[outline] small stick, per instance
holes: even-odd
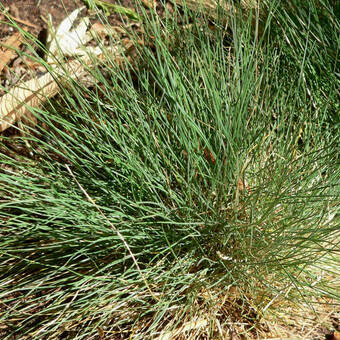
[[[29,22],[21,19],[17,17],[13,16],[9,14],[6,15],[8,16],[13,20],[17,22],[32,28],[36,28],[34,29],[40,28],[36,25],[32,24]]]
[[[152,297],[157,301],[159,301],[159,300],[152,291],[146,279],[141,270],[137,261],[128,244],[121,233],[120,232],[112,223],[98,206],[95,202],[89,195],[87,192],[81,185],[78,181],[70,168],[67,164],[65,164],[66,168],[77,184],[86,197],[94,206],[109,224],[111,227],[117,234],[121,240],[128,251],[138,271],[144,282]]]

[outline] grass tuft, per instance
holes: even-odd
[[[280,306],[306,305],[312,310],[323,298],[339,304],[337,275],[339,266],[339,119],[338,88],[339,24],[332,1],[308,1],[303,4],[297,1],[261,3],[261,16],[254,12],[243,18],[232,18],[226,29],[223,17],[214,19],[214,28],[210,29],[204,14],[184,11],[180,20],[188,25],[181,26],[169,17],[163,21],[151,16],[144,18],[145,44],[135,46],[137,63],[118,67],[111,55],[88,72],[97,80],[90,90],[71,78],[60,95],[40,109],[31,109],[40,123],[17,137],[1,137],[0,204],[0,320],[2,337],[91,339],[104,333],[106,338],[198,338],[202,336],[226,338],[235,332],[257,338],[267,330],[262,319],[270,312],[279,316]]]

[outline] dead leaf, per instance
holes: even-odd
[[[79,59],[67,62],[63,61],[55,64],[51,71],[40,77],[36,77],[13,88],[7,93],[0,98],[0,132],[5,130],[26,115],[30,114],[30,108],[39,108],[47,99],[52,97],[60,91],[60,84],[65,80],[75,79],[83,83],[90,81],[97,82],[86,72],[86,66],[93,65],[94,55],[97,59],[101,59],[108,54],[116,56],[115,61],[119,64],[120,60],[119,53],[128,53],[130,46],[124,46],[124,48],[119,48],[118,44],[107,49],[105,54],[99,46],[95,47],[88,47],[85,49],[84,44],[93,38],[87,31],[88,18],[82,18],[77,28],[70,30],[82,8],[79,8],[71,13],[68,17],[63,20],[57,29],[50,27],[51,31],[49,36],[50,52],[48,62],[53,60],[52,56],[57,58],[61,56],[70,55],[77,55]]]
[[[117,31],[117,27],[109,26],[105,26],[102,24],[98,22],[96,22],[91,26],[90,31],[94,36],[95,38],[99,38],[103,39],[107,36],[113,37],[118,39],[119,37],[119,35]]]
[[[237,189],[239,192],[244,191],[244,186],[243,182],[241,178],[239,178],[237,186]]]
[[[37,77],[25,82],[19,86],[13,88],[6,94],[0,98],[0,132],[4,131],[23,116],[27,112],[29,107],[38,107],[47,100],[47,98],[53,97],[60,90],[55,78],[49,73],[48,73],[38,78]]]
[[[215,158],[211,151],[209,149],[205,148],[204,149],[203,151],[205,159],[213,164],[215,164]]]
[[[6,94],[0,98],[0,132],[5,130],[17,121],[28,112],[30,107],[36,108],[41,106],[47,99],[52,97],[60,91],[59,84],[63,79],[76,79],[81,81],[86,74],[85,65],[92,65],[93,59],[88,55],[77,60],[73,60],[66,64],[64,68],[54,68],[54,71],[46,74],[40,77],[36,77],[20,85],[13,88]],[[111,53],[113,54],[117,53],[117,47],[111,48]]]
[[[20,46],[22,44],[23,40],[22,34],[20,32],[16,32],[3,43],[0,43],[0,47],[1,45],[2,47],[0,50],[0,73],[7,64],[18,55],[16,51]]]
[[[102,328],[98,326],[97,329],[99,335],[101,339],[104,339],[105,335],[103,329]]]
[[[155,9],[157,5],[157,4],[156,0],[142,0],[142,2],[145,6],[146,7],[151,9]]]
[[[333,339],[336,340],[340,340],[340,332],[335,331],[333,335]]]
[[[87,31],[88,26],[90,21],[88,17],[82,18],[76,28],[72,30],[71,29],[79,14],[83,10],[84,6],[73,11],[69,16],[64,19],[56,29],[53,27],[50,21],[47,42],[49,53],[47,60],[50,63],[54,61],[56,57],[61,56],[67,56],[82,55],[87,54],[81,48],[89,41],[92,39],[91,35]]]

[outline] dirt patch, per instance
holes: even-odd
[[[88,8],[85,0],[0,0],[0,43],[8,44],[9,38],[14,38],[18,31],[17,26],[25,30],[32,36],[38,39],[42,45],[46,44],[48,20],[50,15],[54,27],[58,26],[62,20],[66,18],[73,11],[78,8],[85,7],[81,13],[81,17],[88,16],[93,24],[99,21],[95,11]],[[19,56],[15,56],[7,61],[3,61],[6,67],[0,67],[0,97],[4,95],[8,89],[16,85],[20,82],[25,81],[32,78],[39,73],[39,66],[35,65],[32,66],[32,61],[28,61],[29,57],[22,54],[32,55],[32,49],[22,44],[20,49],[23,53]],[[107,20],[110,25],[124,27],[128,23],[130,27],[135,23],[136,29],[141,26],[139,21],[132,20],[123,14],[114,11],[111,7],[109,13]],[[150,5],[156,10],[158,15],[163,17],[165,2],[160,0],[143,0],[146,11],[150,11]],[[105,0],[106,3],[118,5],[131,11],[137,12],[141,9],[136,8],[134,0]],[[35,49],[41,57],[44,55],[43,49],[39,49],[36,43],[32,43]],[[166,7],[170,8],[172,6],[169,1]],[[14,48],[18,48],[13,45],[9,44]]]
[[[85,5],[84,1],[80,0],[61,0],[57,1],[53,0],[2,0],[0,3],[0,20],[2,21],[0,24],[0,40],[14,33],[14,28],[10,25],[8,25],[9,21],[5,14],[9,14],[14,21],[22,28],[27,28],[29,32],[37,36],[42,30],[48,28],[46,23],[49,13],[52,17],[52,19],[55,26],[59,24],[67,15],[77,8],[79,8]],[[109,23],[113,25],[123,24],[121,16],[117,13],[112,13],[108,18]],[[121,6],[133,9],[133,1],[129,0],[123,0],[119,2]],[[105,0],[107,3],[118,4],[117,0]],[[83,15],[88,15],[90,14],[88,10],[86,10]]]
[[[48,21],[49,16],[51,16],[54,28],[73,11],[78,8],[85,7],[81,13],[82,17],[86,16],[90,18],[92,25],[98,20],[95,11],[88,8],[85,0],[0,0],[0,42],[5,42],[17,32],[16,26],[24,29],[43,44],[46,42]],[[172,13],[173,6],[171,1],[157,0],[142,0],[146,11],[149,12],[151,8],[155,9],[157,13],[160,17],[164,17],[165,11],[164,12],[165,5]],[[139,22],[130,19],[123,14],[116,12],[111,8],[107,17],[107,22],[113,26],[126,26],[126,24],[137,23]],[[105,0],[106,3],[120,6],[138,13],[140,9],[136,7],[134,0]],[[8,88],[8,84],[4,84],[2,81],[9,77],[2,74],[0,69],[0,82],[3,87]],[[8,69],[13,69],[11,64],[7,64]],[[3,94],[0,89],[0,96]]]

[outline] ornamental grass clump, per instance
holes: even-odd
[[[223,19],[214,19],[213,29],[202,13],[175,11],[185,25],[180,25],[168,15],[163,22],[152,16],[144,18],[144,42],[135,44],[135,56],[117,64],[111,54],[88,70],[95,80],[89,88],[71,77],[57,97],[48,100],[43,108],[31,109],[39,124],[25,127],[19,136],[1,137],[0,208],[0,324],[3,337],[93,339],[98,335],[107,338],[165,339],[176,338],[226,338],[235,332],[256,338],[268,331],[264,321],[267,313],[289,313],[289,306],[309,305],[311,312],[320,301],[339,302],[337,275],[339,266],[339,119],[337,59],[339,51],[339,23],[329,2],[320,3],[311,0],[298,7],[284,7],[278,2],[262,3],[265,19],[255,11],[233,17],[226,27]]]

